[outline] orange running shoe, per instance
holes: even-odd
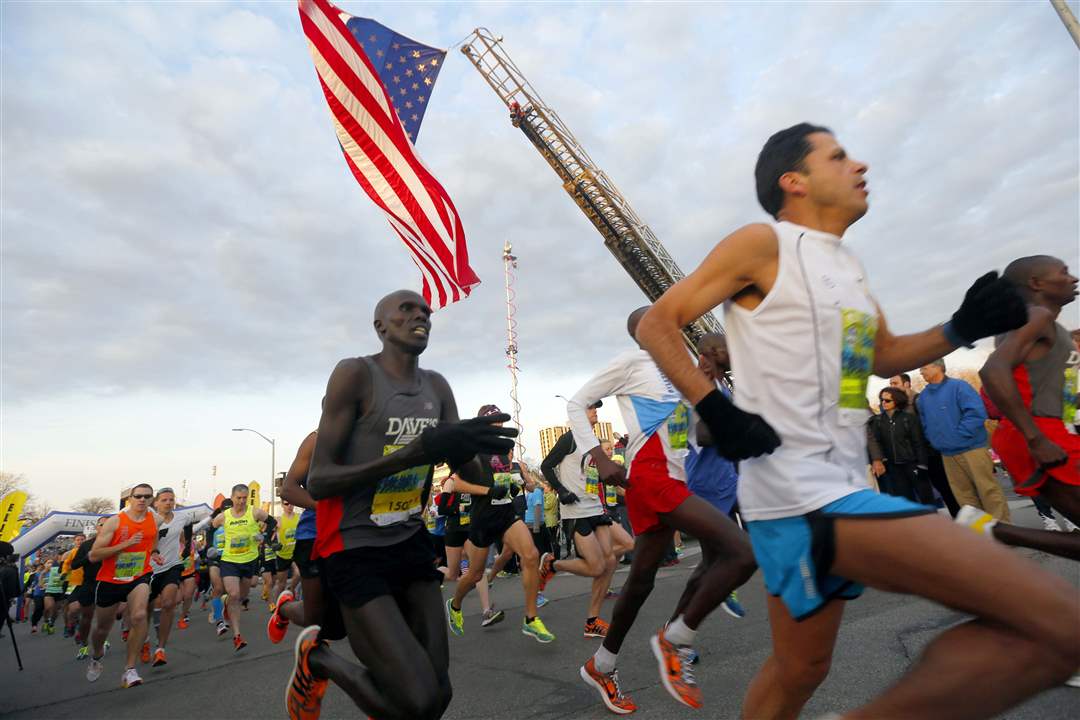
[[[328,680],[314,676],[309,665],[309,657],[312,651],[326,643],[317,638],[320,626],[309,626],[300,633],[294,646],[294,668],[286,691],[286,708],[291,720],[317,720],[321,712],[321,703],[328,685]]]
[[[628,714],[633,712],[638,708],[631,699],[622,693],[616,669],[609,673],[602,673],[595,667],[595,658],[592,657],[581,667],[579,673],[585,683],[597,690],[606,707],[612,712],[618,714]]]
[[[538,592],[542,592],[550,580],[554,577],[555,573],[554,565],[555,559],[552,553],[546,552],[541,556],[539,566],[539,579]]]
[[[158,667],[167,664],[166,654],[163,648],[157,648],[153,656],[152,667]]]
[[[601,618],[598,617],[593,620],[585,623],[584,632],[584,638],[602,638],[606,637],[609,628],[609,624]]]
[[[142,663],[149,663],[151,659],[151,655],[150,646],[148,642],[144,642],[140,655],[140,659]]]
[[[178,629],[187,629],[189,626],[189,620],[188,616],[182,616],[178,622]]]
[[[279,613],[285,603],[293,601],[294,599],[293,593],[288,590],[284,590],[278,596],[275,608],[268,621],[267,626],[267,634],[272,643],[276,644],[281,642],[284,638],[287,632],[289,620]]]
[[[247,644],[239,634],[233,637],[234,651],[238,652],[244,648]]]
[[[694,651],[691,646],[678,646],[666,639],[663,628],[651,640],[651,647],[658,662],[662,683],[670,695],[683,704],[695,709],[701,708],[702,704],[701,692],[693,676],[691,657]]]

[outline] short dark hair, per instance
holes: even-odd
[[[784,201],[784,193],[779,184],[780,177],[788,172],[805,170],[803,162],[813,148],[806,137],[811,134],[821,132],[832,134],[831,130],[825,127],[803,122],[775,133],[768,139],[759,154],[755,168],[756,191],[759,202],[766,211],[777,220]]]
[[[904,410],[908,404],[908,398],[906,392],[894,387],[889,386],[883,388],[879,394],[879,400],[886,394],[890,396],[894,403],[897,410]]]
[[[899,373],[898,377],[901,379],[902,384],[911,385],[911,376],[907,373]]]
[[[232,487],[230,494],[234,493],[238,491],[250,492],[248,485],[244,484],[237,484]]]

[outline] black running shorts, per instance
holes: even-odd
[[[167,586],[171,584],[179,587],[183,568],[183,564],[179,564],[161,573],[154,574],[151,581],[151,593],[150,597],[151,601],[162,593]]]
[[[579,518],[574,521],[574,533],[586,537],[593,533],[595,528],[605,526],[611,526],[613,522],[612,518],[605,513],[585,518]]]
[[[470,524],[469,539],[473,545],[479,548],[485,548],[500,540],[506,532],[519,518],[511,505],[490,506],[482,515],[473,517]]]
[[[259,559],[244,563],[239,563],[224,561],[220,561],[219,567],[222,578],[233,576],[242,579],[251,579],[258,573]]]
[[[133,589],[144,584],[149,585],[152,578],[152,573],[147,573],[128,583],[114,583],[103,581],[97,581],[95,593],[94,604],[100,608],[106,608],[126,601]]]
[[[311,554],[315,539],[297,539],[293,554],[293,560],[299,569],[301,579],[312,579],[320,576],[320,564],[316,560],[311,558]]]
[[[406,540],[390,546],[354,548],[335,553],[324,560],[323,567],[328,585],[331,591],[344,606],[358,608],[378,597],[385,595],[398,596],[416,582],[439,582],[445,576],[434,567],[435,554],[430,535],[421,528]]]

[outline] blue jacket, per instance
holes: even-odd
[[[964,381],[946,377],[940,384],[927,384],[917,398],[916,405],[928,442],[943,455],[952,456],[977,448],[986,447],[988,438],[984,423],[987,419],[985,407],[980,397],[971,385]]]

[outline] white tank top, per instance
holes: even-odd
[[[738,499],[743,516],[748,520],[774,519],[804,514],[867,486],[867,457],[865,424],[869,416],[865,387],[872,370],[877,311],[860,263],[837,236],[786,222],[773,224],[778,240],[778,269],[774,287],[752,312],[729,301],[725,304],[725,325],[736,387],[735,402],[739,408],[762,415],[779,434],[782,444],[772,455],[741,461]]]

